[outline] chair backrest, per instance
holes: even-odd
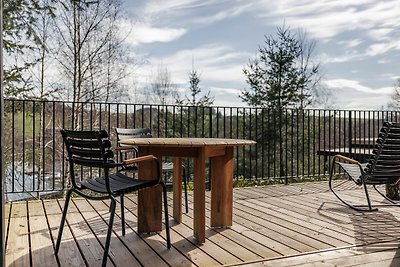
[[[77,172],[77,165],[81,167],[87,167],[90,169],[95,168],[99,168],[99,172],[104,171],[104,174],[108,176],[108,169],[115,167],[114,154],[111,148],[111,143],[108,138],[108,134],[105,130],[97,131],[75,131],[62,129],[61,132],[68,155],[67,160],[69,162],[71,181],[74,187],[80,188],[76,184]],[[80,168],[80,174],[82,173],[82,168]]]
[[[133,138],[147,138],[152,137],[151,130],[148,128],[115,128],[115,131],[117,136],[117,140],[119,141],[124,139]]]
[[[397,182],[400,178],[400,123],[386,122],[381,129],[373,150],[372,154],[369,160],[365,169],[365,173],[367,174],[368,182],[371,184],[387,184]]]
[[[150,138],[152,137],[151,130],[148,128],[115,128],[115,130],[117,138],[117,146],[123,147],[127,145],[120,144],[119,141],[126,139],[133,138]],[[130,148],[126,150],[119,150],[120,154],[120,159],[123,160],[132,157],[137,157],[138,155],[138,150],[136,146],[133,147],[129,146]]]

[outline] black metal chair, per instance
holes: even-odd
[[[111,144],[106,131],[74,131],[62,129],[61,132],[68,155],[67,160],[69,164],[71,187],[67,192],[54,253],[58,255],[65,221],[71,194],[75,193],[80,196],[93,200],[102,200],[111,199],[110,211],[110,215],[102,262],[102,266],[106,266],[116,206],[116,197],[120,196],[122,229],[122,235],[125,235],[124,195],[141,189],[152,187],[157,185],[161,185],[163,189],[165,219],[167,243],[167,247],[170,248],[170,240],[167,197],[165,185],[161,179],[158,159],[152,155],[123,160],[120,164],[114,161],[114,154],[111,148]],[[131,164],[138,164],[145,161],[154,161],[155,164],[157,176],[150,180],[143,180],[133,179],[119,172],[111,174],[109,170],[127,166]]]
[[[351,208],[358,211],[375,211],[378,209],[372,207],[370,198],[368,192],[368,185],[372,185],[375,190],[383,197],[392,204],[385,204],[384,206],[391,205],[399,206],[399,204],[389,198],[376,187],[378,185],[384,185],[389,184],[394,185],[398,183],[400,179],[400,123],[385,122],[380,131],[369,160],[365,163],[361,163],[356,160],[340,155],[334,156],[329,179],[329,188],[340,201]],[[367,205],[352,205],[339,196],[338,190],[335,191],[335,187],[332,184],[335,166],[339,166],[344,172],[344,173],[349,179],[354,181],[356,185],[363,186],[367,201]],[[374,205],[377,206],[382,206],[384,205]]]
[[[147,128],[115,128],[118,144],[118,149],[120,153],[120,158],[123,159],[130,157],[136,157],[138,154],[138,150],[136,146],[127,146],[119,143],[120,140],[131,138],[152,138],[151,129]],[[185,205],[185,210],[188,214],[188,207],[187,186],[187,182],[186,173],[184,165],[182,165],[182,169],[184,187]],[[162,171],[168,174],[172,174],[173,170],[173,162],[162,162]],[[136,171],[136,166],[127,166],[123,168],[122,167],[122,171]],[[164,174],[164,179],[166,184],[166,177]],[[126,149],[123,148],[126,147]]]

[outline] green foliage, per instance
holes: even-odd
[[[210,106],[212,105],[214,101],[214,97],[210,95],[210,91],[204,95],[199,98],[198,99],[200,92],[201,94],[201,89],[199,86],[200,81],[200,77],[197,71],[198,70],[192,70],[189,74],[189,86],[190,98],[187,97],[187,104],[195,106]]]
[[[41,1],[31,0],[5,0],[3,3],[3,40],[4,50],[6,55],[4,71],[4,95],[7,97],[16,97],[26,99],[31,98],[34,87],[31,78],[27,71],[28,69],[33,67],[38,61],[34,59],[28,60],[25,56],[30,54],[34,50],[36,45],[43,45],[42,41],[35,28],[37,23],[39,14],[46,12],[51,13],[52,9],[49,5],[45,4]]]
[[[257,142],[265,145],[267,167],[271,169],[271,163],[273,176],[287,177],[290,169],[288,165],[300,160],[304,163],[304,158],[300,159],[294,155],[288,154],[287,145],[297,146],[297,151],[304,150],[304,146],[300,146],[299,139],[304,140],[303,132],[296,127],[307,122],[303,113],[304,107],[311,102],[312,93],[318,80],[319,65],[314,65],[311,61],[311,56],[315,43],[308,43],[304,35],[294,33],[285,27],[277,27],[277,36],[265,36],[265,46],[260,46],[258,57],[250,60],[247,66],[243,71],[247,78],[247,82],[250,88],[243,91],[240,97],[251,106],[258,106],[264,108],[261,115],[262,119],[256,122],[259,129],[263,129],[256,138]],[[298,108],[296,114],[289,108]],[[246,126],[252,128],[252,120]]]
[[[258,106],[279,109],[293,107],[298,107],[303,108],[308,104],[311,97],[311,90],[310,85],[314,86],[313,80],[318,73],[319,69],[319,65],[310,64],[310,57],[313,50],[314,44],[308,44],[302,35],[293,33],[287,27],[277,27],[277,36],[265,36],[265,47],[259,46],[259,58],[251,59],[243,71],[247,78],[246,82],[250,85],[250,90],[246,90],[241,94],[241,98],[251,106]]]

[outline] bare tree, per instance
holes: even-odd
[[[152,75],[153,77],[148,88],[145,93],[149,102],[162,105],[170,104],[173,103],[175,99],[179,98],[177,90],[177,85],[172,82],[170,73],[165,66],[160,65],[157,69],[156,73]]]
[[[388,105],[388,107],[392,109],[397,110],[400,108],[400,77],[398,80],[397,78],[397,83],[394,88],[391,96],[391,100]]]
[[[63,83],[67,93],[67,97],[75,103],[83,103],[95,101],[116,101],[128,95],[121,83],[121,82],[127,75],[127,59],[124,52],[123,40],[119,31],[118,23],[118,19],[121,13],[121,6],[119,0],[84,1],[72,0],[66,1],[58,1],[58,8],[59,11],[55,17],[55,25],[58,38],[58,54],[57,59],[61,67],[64,79]],[[74,114],[79,113],[82,107],[79,104],[74,107]],[[75,118],[75,125],[78,123]]]

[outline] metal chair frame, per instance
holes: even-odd
[[[69,164],[71,186],[67,191],[56,243],[55,248],[55,254],[58,254],[61,242],[63,230],[72,193],[91,200],[103,200],[110,199],[110,215],[102,262],[102,266],[106,267],[110,242],[116,207],[116,197],[120,196],[122,231],[122,235],[125,235],[124,194],[155,186],[161,185],[163,190],[165,221],[167,244],[168,250],[171,246],[169,228],[167,194],[166,187],[160,176],[160,164],[158,159],[151,155],[129,159],[123,161],[118,163],[114,162],[114,154],[111,148],[111,143],[108,138],[108,134],[105,130],[97,131],[75,131],[62,129],[61,132],[68,155],[67,160]],[[110,170],[124,167],[134,164],[139,164],[146,161],[154,161],[156,168],[156,178],[149,180],[143,180],[133,179],[119,172],[110,175]],[[77,178],[76,167],[82,168],[97,169],[99,170],[100,177],[84,179],[78,183]]]
[[[376,204],[373,206],[400,206],[400,204],[390,199],[375,186],[380,185],[389,184],[394,185],[398,183],[400,179],[400,123],[385,122],[381,129],[370,158],[367,163],[361,163],[358,161],[342,155],[335,155],[332,162],[329,180],[329,188],[340,201],[349,207],[357,211],[376,211],[377,208],[372,207],[371,201],[368,190],[368,186],[372,185],[375,190],[385,199],[391,203],[389,204]],[[354,181],[356,185],[362,186],[364,190],[367,202],[367,205],[353,205],[344,200],[334,188],[332,183],[335,170],[335,166],[339,166],[343,170],[345,175],[347,175],[349,179]]]

